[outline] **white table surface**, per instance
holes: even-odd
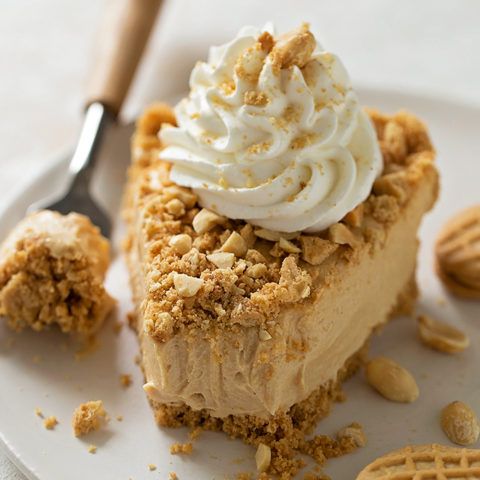
[[[187,86],[188,74],[195,60],[204,57],[208,46],[231,38],[242,24],[262,24],[272,19],[280,30],[289,29],[307,20],[324,46],[340,55],[356,84],[393,88],[455,99],[480,105],[480,2],[476,0],[355,0],[331,1],[321,0],[169,0],[165,6],[125,109],[124,118],[131,118],[149,101],[176,93]],[[0,12],[0,206],[4,205],[34,177],[74,143],[80,123],[84,88],[88,77],[88,68],[97,38],[96,33],[107,0],[84,1],[78,0],[1,0]],[[0,451],[0,480],[25,480],[22,476]]]

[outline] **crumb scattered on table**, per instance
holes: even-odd
[[[44,415],[42,411],[39,407],[36,407],[34,411],[36,416],[38,416],[40,418],[44,418]]]
[[[123,421],[123,417],[122,415],[118,415],[117,414],[116,419],[118,422],[122,422]]]
[[[100,400],[96,401],[90,401],[79,405],[75,410],[72,419],[72,425],[75,436],[78,437],[82,436],[92,431],[98,430],[102,425],[106,419],[106,412],[103,406],[103,402]]]
[[[169,480],[179,480],[177,474],[174,472],[170,472],[169,475]]]
[[[115,321],[113,325],[113,330],[116,335],[118,335],[121,331],[123,329],[124,323],[120,321]]]
[[[192,440],[196,440],[200,435],[202,431],[202,428],[198,427],[197,427],[193,429],[189,432],[189,438]]]
[[[129,374],[121,374],[120,377],[120,383],[122,387],[127,388],[132,384],[132,376]]]
[[[89,445],[88,450],[89,453],[91,454],[95,454],[97,451],[97,446],[95,445]]]
[[[182,454],[189,455],[192,453],[193,447],[191,442],[183,443],[177,443],[179,442],[172,444],[170,447],[170,453],[173,455]]]
[[[44,427],[48,430],[53,430],[58,423],[59,423],[56,417],[54,416],[50,416],[46,418],[45,417],[44,423],[43,421]]]
[[[153,464],[149,464],[148,467],[149,470],[152,471],[156,470],[157,468],[157,466]]]

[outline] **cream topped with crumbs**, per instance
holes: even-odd
[[[166,146],[160,157],[172,163],[171,178],[176,184],[193,188],[202,206],[232,219],[243,219],[261,227],[283,232],[323,230],[341,219],[369,196],[374,181],[382,169],[382,158],[372,124],[361,108],[346,71],[337,56],[323,49],[316,41],[306,24],[295,30],[276,38],[270,25],[262,30],[251,27],[244,27],[235,39],[221,46],[210,48],[208,62],[198,62],[191,74],[189,95],[174,108],[179,127],[164,125],[159,136]]]

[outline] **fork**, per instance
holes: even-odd
[[[68,167],[69,181],[67,193],[60,196],[44,198],[28,207],[28,213],[42,209],[55,210],[65,215],[73,211],[87,215],[107,238],[111,236],[112,224],[111,219],[92,197],[89,187],[105,130],[115,122],[129,88],[156,19],[161,0],[114,0],[105,17],[104,33],[97,48],[97,55],[89,91],[85,116],[79,139]]]

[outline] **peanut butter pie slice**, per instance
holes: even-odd
[[[185,425],[223,431],[270,452],[269,460],[261,467],[289,479],[303,463],[293,452],[312,453],[322,462],[318,442],[304,438],[340,395],[341,382],[359,366],[373,331],[398,312],[410,312],[416,297],[415,270],[418,245],[417,231],[422,218],[435,202],[438,186],[433,149],[423,123],[404,111],[391,116],[362,109],[339,57],[322,49],[306,25],[278,37],[269,29],[243,28],[232,42],[210,49],[208,62],[197,62],[190,79],[190,94],[172,110],[161,103],[148,108],[138,122],[133,142],[133,158],[125,199],[125,216],[128,226],[126,249],[136,307],[135,325],[140,340],[146,392],[161,426]],[[352,445],[331,440],[324,456],[348,450]]]

